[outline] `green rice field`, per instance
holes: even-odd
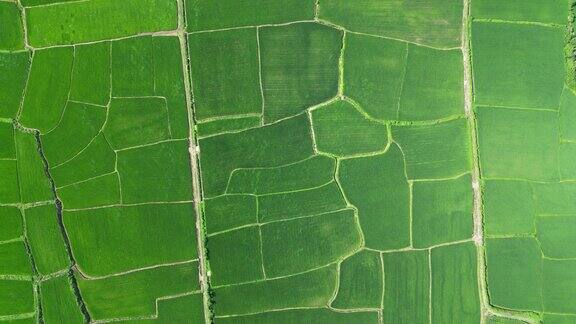
[[[576,324],[576,2],[567,0],[81,0],[0,0],[0,323],[104,323],[409,324]]]

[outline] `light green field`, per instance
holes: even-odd
[[[188,42],[191,53],[191,69],[195,99],[195,116],[200,120],[207,118],[230,116],[254,113],[262,114],[262,96],[260,88],[259,63],[257,32],[255,28],[228,31],[193,34],[188,35]]]
[[[215,286],[234,284],[264,279],[261,250],[260,230],[258,226],[244,228],[235,230],[209,237],[206,246],[211,256],[210,263],[211,269],[214,273],[211,278],[211,282]]]
[[[0,229],[0,241],[5,241],[15,239],[21,236],[23,232],[22,221],[22,217],[19,210],[14,207],[0,207],[0,222],[4,225]]]
[[[530,183],[522,181],[492,180],[486,180],[483,186],[483,199],[485,230],[486,235],[512,235],[531,234],[535,233],[535,229],[534,224],[536,211],[532,197],[532,188]]]
[[[29,75],[26,87],[26,94],[23,100],[23,104],[20,121],[24,126],[37,129],[44,133],[57,126],[65,106],[69,90],[74,57],[74,49],[71,47],[61,47],[36,51],[33,56]]]
[[[191,234],[194,230],[193,206],[187,202],[179,204],[158,204],[114,207],[64,212],[64,221],[74,255],[82,272],[90,276],[103,276],[138,268],[195,259],[197,256],[196,241]],[[122,245],[122,249],[117,248]]]
[[[262,118],[259,116],[254,116],[250,117],[244,117],[224,119],[219,119],[205,122],[201,122],[196,125],[199,138],[221,134],[221,133],[242,131],[247,129],[257,127],[261,125]]]
[[[383,280],[384,276],[383,272],[382,261],[379,253],[372,251],[363,250],[344,260],[340,266],[340,281],[336,297],[330,306],[337,309],[365,309],[372,308],[377,309],[381,308],[382,297],[384,285]]]
[[[63,323],[67,322],[72,323],[79,323],[84,320],[83,316],[79,308],[73,291],[71,286],[71,282],[67,275],[63,275],[46,281],[43,281],[40,286],[43,319],[45,323],[50,324]]]
[[[286,0],[279,2],[272,0],[255,0],[239,3],[234,0],[222,0],[217,2],[208,0],[186,0],[186,15],[188,19],[187,31],[209,30],[257,25],[270,24],[275,24],[310,19],[314,16],[314,0]]]
[[[384,120],[392,120],[397,119],[399,102],[406,66],[406,62],[408,51],[408,45],[402,42],[356,34],[348,33],[345,40],[346,42],[344,54],[344,94],[357,102],[367,114],[373,118]]]
[[[65,162],[73,157],[90,143],[99,132],[106,120],[107,113],[105,108],[86,104],[72,102],[68,102],[57,125],[49,131],[43,134],[41,138],[45,155],[47,159],[53,166]]]
[[[23,28],[19,10],[16,3],[4,2],[0,2],[0,20],[3,24],[3,30],[0,34],[0,49],[5,50],[19,50],[24,48],[24,43]]]
[[[266,224],[261,227],[263,261],[266,274],[270,277],[278,277],[311,270],[337,261],[351,254],[360,248],[361,243],[361,234],[357,226],[353,209],[340,211],[314,216]]]
[[[566,23],[569,1],[565,0],[552,0],[548,1],[536,0],[511,0],[507,1],[491,0],[476,0],[472,2],[472,15],[477,18],[488,19],[496,19],[512,21],[526,21],[565,25]]]
[[[373,156],[343,160],[338,171],[338,178],[342,186],[344,193],[352,205],[357,208],[359,221],[367,247],[381,250],[407,247],[410,243],[410,189],[406,178],[402,153],[397,145],[391,145],[386,153]]]
[[[239,285],[216,288],[214,310],[219,316],[251,314],[297,307],[325,307],[334,293],[337,283],[337,270],[335,266],[329,266],[317,270],[293,276]]]
[[[31,281],[21,281],[0,279],[0,316],[9,315],[14,315],[34,312],[34,304],[33,287]]]
[[[52,167],[50,171],[55,182],[58,187],[69,185],[115,171],[116,159],[116,154],[110,146],[103,134],[99,134],[80,152],[72,158],[64,163]]]
[[[165,266],[109,277],[103,279],[89,280],[79,277],[78,284],[92,319],[96,320],[101,319],[146,316],[156,315],[156,304],[158,298],[197,291],[199,289],[198,278],[197,262],[177,265]]]
[[[182,201],[190,201],[192,197],[191,175],[187,140],[178,140],[136,148],[119,152],[117,166],[121,181],[122,202],[127,203]]]
[[[28,26],[28,35],[30,44],[38,47],[43,46],[79,43],[134,35],[146,32],[177,29],[177,8],[176,1],[130,0],[119,1],[111,0],[92,0],[90,1],[73,2],[55,6],[30,7],[26,11],[26,22]]]
[[[72,79],[70,87],[70,95],[69,99],[77,101],[101,105],[106,105],[110,99],[111,77],[110,79],[111,67],[111,54],[110,56],[111,46],[110,42],[103,42],[94,44],[80,45],[75,47],[73,71],[72,72]]]
[[[543,259],[543,287],[542,292],[543,304],[543,308],[545,312],[565,314],[572,314],[576,313],[576,300],[572,298],[574,290],[576,289],[576,260],[559,260]]]
[[[477,113],[478,123],[478,136],[480,163],[484,179],[496,178],[519,179],[542,181],[553,181],[558,179],[557,159],[558,155],[558,137],[557,116],[555,112],[547,111],[495,108],[480,108]]]
[[[265,222],[296,218],[315,215],[343,209],[347,207],[346,202],[338,185],[334,180],[332,182],[317,188],[278,194],[273,194],[258,196],[258,218],[260,222]]]
[[[383,3],[378,0],[363,0],[353,1],[325,0],[320,3],[320,18],[330,21],[352,31],[372,34],[438,47],[455,47],[460,46],[463,5],[462,1],[452,0],[438,0],[411,2],[406,2],[402,0],[394,0]]]
[[[31,55],[26,52],[11,53],[0,52],[0,118],[14,118],[20,106],[20,102],[22,97],[27,78]]]
[[[35,263],[38,272],[45,275],[66,269],[70,264],[70,260],[66,248],[60,227],[59,228],[55,205],[46,205],[25,210],[24,214],[26,223],[27,238]]]
[[[574,199],[576,196],[576,184],[569,182],[564,182],[562,183],[536,183],[532,184],[534,200],[537,214],[543,216],[574,215],[576,214],[576,202]]]
[[[559,113],[559,121],[560,135],[562,140],[569,140],[576,141],[576,130],[573,126],[576,122],[576,110],[571,108],[576,105],[576,94],[571,90],[565,87],[560,100]]]
[[[522,109],[535,108],[557,110],[562,92],[565,75],[564,40],[564,29],[533,25],[498,23],[474,22],[472,26],[472,53],[474,77],[475,104],[480,105],[517,107]]]
[[[171,135],[166,99],[159,97],[141,97],[137,98],[115,98],[111,101],[104,134],[112,147],[117,150],[137,146],[149,144],[170,139]]]
[[[92,208],[90,207],[106,206],[118,204],[121,202],[121,198],[119,178],[117,173],[112,173],[73,184],[57,189],[57,193],[61,200],[65,209]]]
[[[0,264],[3,264],[0,268],[0,275],[6,275],[23,276],[28,277],[32,275],[32,268],[29,257],[26,250],[25,243],[22,241],[17,241],[13,242],[0,244]]]
[[[321,308],[314,309],[296,309],[261,313],[253,315],[237,316],[217,319],[219,323],[238,324],[271,323],[288,324],[311,323],[355,324],[356,323],[378,323],[377,312],[358,312],[344,313]]]
[[[473,195],[470,176],[466,175],[452,180],[432,181],[414,182],[412,196],[412,231],[414,247],[423,248],[445,243],[464,240],[472,237],[473,225],[472,211],[473,207]]]
[[[409,179],[437,179],[453,177],[464,173],[471,170],[471,153],[469,135],[469,128],[465,119],[456,119],[454,120],[430,125],[396,126],[392,126],[392,135],[393,139],[401,148],[405,159],[407,175]]]
[[[371,120],[362,115],[353,105],[346,101],[335,101],[337,102],[319,108],[312,111],[311,116],[315,139],[318,151],[338,156],[344,156],[373,153],[379,151],[383,151],[388,143],[387,127],[384,125]]]
[[[249,195],[226,195],[215,198],[204,200],[204,209],[206,229],[208,233],[213,233],[249,224],[257,223],[257,202],[256,197]]]
[[[261,28],[259,32],[262,82],[264,101],[264,123],[270,123],[280,119],[299,114],[307,108],[328,100],[336,95],[338,90],[338,61],[342,43],[342,33],[335,29],[316,23],[301,23],[286,26]]]
[[[433,323],[478,323],[480,320],[480,309],[479,294],[477,282],[477,264],[476,251],[473,243],[464,243],[462,244],[452,245],[436,248],[431,251],[431,272],[432,270],[431,282],[432,300],[431,313]]]
[[[225,192],[228,179],[232,171],[237,168],[264,167],[273,167],[303,160],[311,156],[313,152],[309,121],[305,113],[274,124],[233,134],[227,134],[203,139],[199,141],[203,151],[203,157],[201,161],[203,184],[203,190],[206,197],[212,197]]]
[[[542,288],[542,272],[541,274],[542,262],[540,249],[536,240],[532,238],[507,238],[505,239],[488,239],[486,245],[487,273],[487,280],[491,302],[496,306],[509,309],[514,309],[538,311],[542,310],[541,292]]]
[[[17,132],[15,134],[17,165],[18,163],[18,182],[20,186],[20,192],[21,202],[28,203],[51,200],[53,199],[50,182],[45,175],[44,164],[38,152],[37,144],[33,134]]]
[[[407,252],[401,252],[387,253],[383,254],[384,278],[385,278],[384,289],[384,319],[387,322],[410,323],[428,323],[429,321],[431,303],[430,294],[430,269],[429,271],[430,257],[428,251],[411,251]]]
[[[300,190],[310,188],[319,187],[331,181],[334,175],[336,166],[334,159],[323,155],[316,155],[309,158],[284,166],[265,168],[253,168],[235,169],[230,176],[227,188],[227,193],[236,193],[255,194],[259,195]]]
[[[573,214],[569,216],[536,217],[536,223],[537,239],[541,245],[541,249],[544,256],[551,258],[564,259],[576,258],[576,237],[574,234],[576,230],[576,218]]]

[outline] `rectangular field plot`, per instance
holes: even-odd
[[[84,319],[71,286],[71,281],[67,274],[62,275],[62,276],[43,281],[40,288],[41,294],[41,300],[43,307],[43,315],[45,323],[62,323],[66,321],[75,322],[82,322]]]
[[[348,313],[333,311],[323,308],[301,309],[286,310],[262,313],[253,315],[237,316],[222,318],[217,319],[219,323],[230,324],[255,324],[278,323],[292,324],[307,323],[320,323],[343,324],[353,324],[358,323],[373,324],[378,323],[378,314],[375,312],[352,312]]]
[[[20,104],[27,78],[31,55],[27,52],[16,52],[14,53],[0,52],[0,118],[12,118],[16,117]]]
[[[162,297],[199,291],[198,276],[198,262],[190,262],[175,265],[165,266],[97,279],[78,278],[78,284],[92,318],[96,320],[131,317],[150,317],[156,314],[157,300]]]
[[[382,261],[379,253],[372,251],[363,250],[344,260],[340,265],[340,281],[337,294],[330,306],[339,309],[350,309],[359,308],[366,309],[370,308],[377,309],[381,307],[384,284],[383,280],[384,276],[383,272]]]
[[[473,22],[472,27],[472,42],[474,77],[475,103],[482,105],[548,109],[557,110],[562,92],[565,73],[565,60],[563,55],[564,39],[564,29],[534,25],[501,23]]]
[[[471,2],[472,8],[471,13],[474,18],[506,20],[511,21],[522,21],[546,23],[551,23],[563,25],[567,23],[567,14],[569,3],[567,0],[550,0],[546,1],[538,0],[510,0],[506,1],[494,0],[475,0]]]
[[[401,0],[395,0],[383,2],[376,0],[342,1],[338,0],[327,0],[320,3],[320,18],[325,19],[353,31],[379,35],[436,47],[456,47],[460,46],[463,5],[461,1],[453,0],[438,0],[407,3]]]
[[[40,47],[44,46],[70,44],[122,37],[147,32],[163,31],[177,29],[177,6],[176,1],[170,0],[157,1],[153,0],[126,0],[122,1],[108,0],[92,0],[88,1],[72,2],[54,6],[27,7],[26,13],[29,41],[31,45]]]

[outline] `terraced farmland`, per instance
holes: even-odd
[[[245,0],[0,0],[0,205],[0,321],[34,323],[350,323],[576,323],[576,163],[576,101],[572,4],[567,0],[431,0],[427,1]]]

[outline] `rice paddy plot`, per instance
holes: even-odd
[[[227,134],[201,139],[199,142],[202,152],[201,167],[203,183],[203,189],[206,197],[213,197],[224,193],[230,176],[233,170],[240,168],[269,167],[275,167],[304,160],[313,155],[313,148],[310,124],[306,114],[301,114],[295,117],[286,119],[276,123],[259,128],[256,128],[233,134]]]
[[[116,171],[116,154],[109,144],[104,135],[100,133],[84,148],[69,160],[61,164],[51,167],[50,172],[57,186],[60,187],[72,184]]]
[[[27,52],[16,52],[14,53],[0,52],[0,118],[15,118],[18,111],[26,82],[30,65],[30,59],[31,55]]]
[[[256,28],[250,28],[226,31],[194,34],[188,35],[188,42],[190,50],[191,67],[195,101],[195,116],[200,120],[207,118],[220,117],[256,113],[262,113],[262,96],[260,88],[259,52]]]
[[[56,126],[60,119],[68,97],[74,57],[74,47],[60,47],[35,51],[33,55],[30,73],[28,79],[20,117],[20,122],[27,127],[37,129],[42,133],[47,132]]]
[[[74,209],[87,208],[120,204],[122,199],[120,189],[120,182],[118,173],[110,173],[105,175],[94,178],[84,181],[68,185],[57,189],[57,194],[63,204],[64,209]]]
[[[111,146],[117,150],[136,146],[149,144],[164,140],[170,139],[170,125],[166,100],[160,97],[140,97],[138,98],[113,98],[111,102],[107,117],[106,126],[103,132]]]
[[[576,122],[576,95],[572,89],[565,87],[560,100],[559,116],[560,134],[562,140],[576,141],[576,131],[573,126]]]
[[[311,309],[296,309],[268,312],[251,315],[238,316],[218,318],[218,323],[231,324],[260,324],[271,323],[288,324],[311,323],[353,324],[358,323],[374,324],[378,322],[378,314],[375,312],[361,311],[345,313],[331,310],[324,308],[315,308]]]
[[[363,154],[367,154],[384,150],[388,142],[387,127],[363,116],[353,105],[346,101],[335,101],[337,102],[316,109],[311,112],[314,134],[318,151],[338,156],[346,156]]]
[[[503,20],[523,22],[534,22],[563,25],[566,24],[567,12],[570,1],[564,0],[554,0],[550,1],[534,0],[525,1],[523,0],[501,1],[497,0],[476,0],[471,2],[472,6],[471,13],[474,18]]]
[[[26,8],[26,22],[28,26],[28,36],[30,44],[37,47],[73,44],[136,35],[141,33],[174,30],[177,26],[177,1],[129,0],[119,2],[114,0],[93,0],[85,1],[64,3],[56,6],[41,6]]]
[[[261,250],[260,230],[258,226],[253,226],[230,231],[209,237],[206,246],[209,252],[210,258],[210,265],[212,273],[211,279],[211,283],[215,286],[234,284],[264,279]]]
[[[289,219],[315,215],[343,209],[348,206],[337,183],[333,181],[325,185],[317,188],[298,191],[258,196],[258,218],[260,222],[265,222]]]
[[[32,281],[0,279],[0,316],[6,316],[30,313],[32,317],[35,310],[33,286]]]
[[[3,31],[0,35],[0,50],[19,50],[24,49],[24,39],[22,22],[19,10],[16,3],[8,2],[0,2],[0,21],[2,21],[4,26]]]
[[[379,253],[372,251],[362,250],[344,260],[340,265],[340,281],[337,294],[330,306],[337,309],[368,309],[370,308],[377,309],[381,308],[382,295],[384,290],[382,261]]]
[[[220,287],[214,288],[215,298],[214,310],[218,316],[239,315],[252,314],[275,310],[280,310],[288,308],[315,307],[324,307],[331,299],[337,286],[337,267],[333,265],[316,270],[296,275],[250,283]]]
[[[31,277],[32,273],[32,266],[29,259],[24,241],[20,240],[17,241],[0,244],[0,265],[0,275],[7,276],[18,276]]]
[[[187,27],[188,31],[196,31],[220,29],[269,24],[278,24],[311,19],[314,17],[314,10],[315,4],[314,0],[287,0],[280,2],[272,0],[256,0],[244,2],[238,2],[234,0],[225,0],[216,2],[208,0],[186,0],[186,15],[188,24]]]
[[[118,159],[117,168],[120,175],[121,182],[122,202],[127,203],[158,202],[183,201],[192,201],[192,184],[187,140],[165,142],[126,150],[118,152]]]
[[[466,119],[456,119],[450,121],[428,125],[416,125],[392,126],[392,136],[394,141],[401,147],[405,160],[408,179],[440,179],[454,177],[462,174],[471,170],[471,157],[470,138],[468,125]]]
[[[190,203],[180,203],[178,204],[156,204],[102,208],[90,210],[65,211],[63,216],[66,229],[74,255],[83,274],[90,276],[104,276],[137,268],[146,267],[162,264],[191,260],[197,258],[196,242],[193,236],[194,227],[193,208]],[[122,245],[122,249],[117,248]]]
[[[496,178],[521,179],[539,181],[558,181],[558,121],[556,112],[482,107],[477,111],[478,125],[478,135],[479,155],[482,172],[485,179]]]
[[[535,203],[537,214],[542,216],[565,215],[576,215],[576,202],[574,199],[576,196],[576,184],[569,182],[563,182],[561,183],[540,183],[532,184],[534,195],[533,195]]]
[[[359,222],[363,233],[366,246],[377,250],[396,249],[410,246],[410,191],[405,172],[402,153],[397,145],[392,144],[386,152],[378,155],[342,160],[337,175],[343,191],[350,203],[358,209]]]
[[[361,245],[361,234],[356,222],[353,209],[333,212],[310,217],[301,218],[265,224],[261,227],[263,261],[268,277],[279,277],[306,271],[336,262],[350,255],[359,249]]]
[[[564,42],[564,29],[527,24],[472,22],[472,51],[474,79],[475,104],[482,105],[516,107],[520,109],[528,109],[533,108],[557,110],[564,85],[565,73]]]
[[[199,291],[198,274],[198,262],[191,262],[182,264],[158,267],[100,279],[87,279],[77,276],[79,287],[92,319],[97,320],[132,317],[150,317],[156,314],[156,303],[159,298]]]
[[[218,119],[204,122],[200,122],[196,124],[196,128],[197,132],[199,138],[216,135],[229,132],[237,132],[256,127],[261,126],[262,120],[261,116],[237,117],[233,117],[225,119]]]
[[[0,229],[0,241],[6,241],[15,239],[21,236],[23,232],[23,225],[20,210],[15,207],[0,206],[0,221],[3,225]]]
[[[407,41],[435,47],[448,48],[460,46],[463,5],[462,1],[450,0],[417,1],[408,3],[402,0],[387,1],[386,3],[376,0],[345,1],[333,0],[324,0],[319,5],[320,18],[324,19],[353,31],[378,35]]]
[[[431,120],[455,116],[463,114],[464,99],[462,54],[460,49],[448,50],[437,50],[426,47],[409,44],[408,49],[404,80],[398,106],[398,119],[410,121],[415,120]]]
[[[16,131],[15,136],[18,170],[18,181],[20,188],[19,190],[22,203],[32,203],[42,201],[48,201],[54,199],[51,189],[51,185],[45,173],[44,164],[38,151],[37,143],[33,134]]]
[[[559,260],[543,259],[543,287],[542,291],[543,305],[544,312],[558,313],[563,314],[576,314],[576,300],[572,298],[576,287],[576,260]]]
[[[576,238],[574,234],[576,231],[576,215],[571,215],[569,216],[549,216],[537,217],[536,222],[537,238],[541,245],[543,255],[550,258],[563,259],[576,258]]]
[[[311,188],[319,187],[331,181],[334,176],[336,165],[335,159],[322,155],[316,155],[284,166],[264,168],[244,168],[236,169],[231,173],[227,188],[227,193],[237,193],[261,195],[300,190]]]
[[[473,195],[470,176],[466,175],[452,180],[430,181],[417,182],[413,183],[412,198],[412,231],[414,247],[422,248],[449,242],[464,240],[472,237],[473,227],[473,219],[472,215],[473,205]]]
[[[43,150],[47,160],[53,165],[57,165],[67,161],[87,146],[96,136],[106,121],[107,115],[106,108],[68,101],[60,120],[56,127],[41,136]]]
[[[242,226],[257,223],[257,202],[256,197],[249,195],[225,195],[214,198],[204,200],[204,209],[206,229],[209,234]]]
[[[70,264],[70,258],[67,252],[61,230],[58,223],[56,206],[51,204],[27,209],[24,212],[26,227],[27,240],[32,254],[34,258],[36,268],[39,274],[46,275],[66,269]]]
[[[576,180],[576,168],[572,163],[576,157],[576,143],[561,143],[559,147],[559,154],[558,158],[559,170],[559,177],[561,181],[572,180]]]
[[[111,42],[101,42],[90,44],[75,46],[75,53],[70,90],[70,100],[95,104],[100,105],[106,105],[110,99],[111,85],[110,75],[111,71]]]
[[[10,204],[19,203],[20,201],[17,162],[14,160],[0,160],[0,203],[6,204]]]
[[[259,33],[262,82],[264,101],[264,122],[268,123],[299,114],[307,108],[319,104],[336,96],[338,90],[339,68],[338,64],[342,45],[343,33],[339,30],[315,23],[305,22],[286,26],[268,27],[261,28]]]
[[[543,317],[543,323],[548,324],[570,324],[576,321],[576,315],[572,315],[566,314],[567,315],[557,314],[549,314],[545,313]]]
[[[539,244],[534,238],[509,238],[499,239],[488,239],[486,246],[487,270],[487,280],[490,298],[491,303],[495,306],[510,309],[538,311],[542,311],[541,290],[543,286],[542,279],[541,264],[542,260]]]
[[[347,33],[344,54],[344,94],[357,102],[370,117],[382,120],[392,120],[397,119],[399,98],[401,93],[406,64],[408,49],[408,45],[403,42],[351,33]]]
[[[76,297],[71,286],[71,281],[67,274],[46,280],[40,283],[40,287],[42,307],[42,313],[44,322],[48,324],[53,323],[74,322],[78,323],[84,321],[83,316],[77,303]]]
[[[535,233],[535,228],[534,224],[536,212],[532,195],[532,188],[529,182],[519,181],[497,180],[486,180],[483,185],[483,199],[485,230],[486,235],[514,235],[531,234]]]
[[[384,287],[384,295],[383,314],[385,322],[410,323],[429,323],[431,302],[435,302],[430,295],[430,257],[428,251],[409,251],[405,252],[383,253],[384,276],[385,280]]]
[[[435,248],[431,250],[431,288],[432,304],[431,309],[432,323],[478,323],[480,320],[480,309],[479,294],[477,282],[477,266],[476,251],[473,243],[465,243]]]

